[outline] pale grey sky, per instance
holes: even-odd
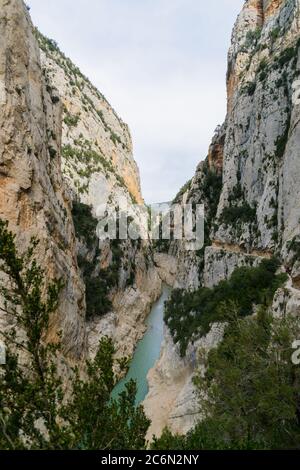
[[[192,177],[199,161],[205,158],[210,140],[217,125],[223,122],[226,110],[226,93],[225,82],[227,55],[232,27],[245,0],[50,0],[28,0],[33,21],[45,35],[56,40],[61,48],[91,80],[106,97],[120,116],[130,127],[134,145],[134,156],[140,168],[143,194],[147,203],[171,200],[186,181]]]

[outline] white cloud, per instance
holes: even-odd
[[[212,134],[217,124],[223,121],[226,109],[225,77],[227,49],[229,45],[231,29],[236,16],[243,4],[242,0],[148,0],[63,0],[29,0],[33,20],[44,34],[56,39],[62,49],[100,89],[123,119],[129,124],[132,133],[136,159],[141,170],[143,192],[147,203],[172,199],[181,186],[193,175],[197,163],[205,157]]]

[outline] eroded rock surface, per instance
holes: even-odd
[[[85,309],[84,288],[77,265],[75,237],[71,213],[71,204],[61,171],[61,104],[54,89],[49,90],[41,66],[39,49],[26,7],[21,0],[0,0],[0,89],[1,93],[0,138],[0,217],[9,222],[9,227],[16,235],[17,246],[21,250],[26,250],[33,235],[40,240],[36,254],[38,260],[45,270],[48,279],[62,277],[65,286],[61,294],[58,311],[51,319],[49,338],[56,339],[61,329],[64,352],[72,361],[78,361],[85,353]]]
[[[300,103],[299,99],[300,57],[300,0],[249,0],[246,1],[233,29],[231,45],[228,56],[228,72],[227,76],[228,108],[224,124],[217,128],[205,162],[201,162],[187,190],[180,198],[181,203],[205,204],[206,214],[205,248],[197,253],[186,252],[182,243],[173,243],[169,252],[177,257],[178,269],[175,285],[185,289],[196,289],[200,286],[212,287],[228,277],[238,266],[257,265],[263,259],[276,255],[281,259],[283,272],[288,267],[291,274],[288,284],[275,294],[273,309],[278,316],[287,311],[295,314],[299,313],[300,197]],[[173,390],[172,401],[164,416],[164,425],[172,416],[176,415],[177,403],[187,387],[190,391],[191,376],[188,372],[191,362],[178,368],[183,378],[179,385],[176,378],[169,380],[172,368],[164,347],[161,358],[149,376],[151,387],[150,399],[163,388]],[[185,417],[177,420],[174,430],[187,430]],[[192,398],[186,408],[193,408]],[[160,373],[167,368],[168,373]]]

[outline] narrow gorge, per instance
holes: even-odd
[[[127,220],[141,227],[143,215],[150,210],[143,198],[138,165],[134,159],[132,141],[129,129],[102,94],[60,49],[55,41],[46,37],[32,24],[29,9],[22,0],[0,0],[0,219],[7,223],[19,253],[25,253],[34,238],[39,240],[35,253],[36,262],[43,270],[47,285],[56,279],[63,280],[56,307],[50,315],[43,344],[62,343],[58,369],[66,385],[77,367],[80,377],[86,374],[86,361],[98,360],[99,339],[109,337],[114,347],[113,359],[120,365],[124,358],[134,359],[122,371],[112,397],[118,396],[128,379],[137,379],[138,390],[134,402],[143,407],[147,424],[143,437],[129,448],[185,449],[210,448],[299,448],[300,417],[299,370],[287,359],[293,352],[292,343],[300,337],[300,183],[300,0],[246,0],[234,26],[228,57],[227,88],[227,113],[224,123],[216,129],[206,158],[200,162],[193,177],[168,205],[170,214],[175,207],[205,205],[204,247],[192,250],[183,239],[155,240],[143,237],[98,241],[97,226],[109,213],[126,211]],[[8,312],[7,288],[13,270],[0,269],[0,328],[6,339],[15,323]],[[0,247],[0,268],[7,262],[7,250]],[[254,368],[249,379],[247,350],[251,356]],[[17,360],[26,365],[27,353],[19,352]],[[271,375],[254,375],[260,368]],[[85,449],[84,437],[75,446]],[[117,440],[114,449],[127,448]],[[271,381],[278,388],[271,394]],[[5,399],[0,386],[0,404]],[[235,404],[228,398],[235,392]],[[254,411],[250,397],[258,404]],[[283,351],[276,356],[276,347]],[[290,389],[280,388],[283,382]]]

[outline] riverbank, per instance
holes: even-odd
[[[136,381],[137,385],[137,389],[136,404],[141,404],[147,395],[149,390],[147,376],[149,372],[159,358],[164,334],[164,323],[163,319],[164,315],[164,304],[169,296],[171,289],[167,286],[163,284],[162,295],[153,305],[145,323],[146,327],[146,331],[143,337],[138,343],[131,362],[127,375],[119,383],[115,388],[112,396],[116,396],[124,389],[127,382],[132,379]]]
[[[197,407],[195,389],[192,381],[193,371],[192,367],[188,361],[181,358],[177,347],[174,343],[168,329],[165,324],[164,329],[164,337],[161,349],[160,357],[148,374],[147,378],[149,387],[149,391],[143,403],[146,415],[151,420],[151,424],[147,434],[147,439],[151,442],[153,435],[159,437],[165,427],[169,427],[175,433],[183,434],[190,430],[196,422],[195,410]]]

